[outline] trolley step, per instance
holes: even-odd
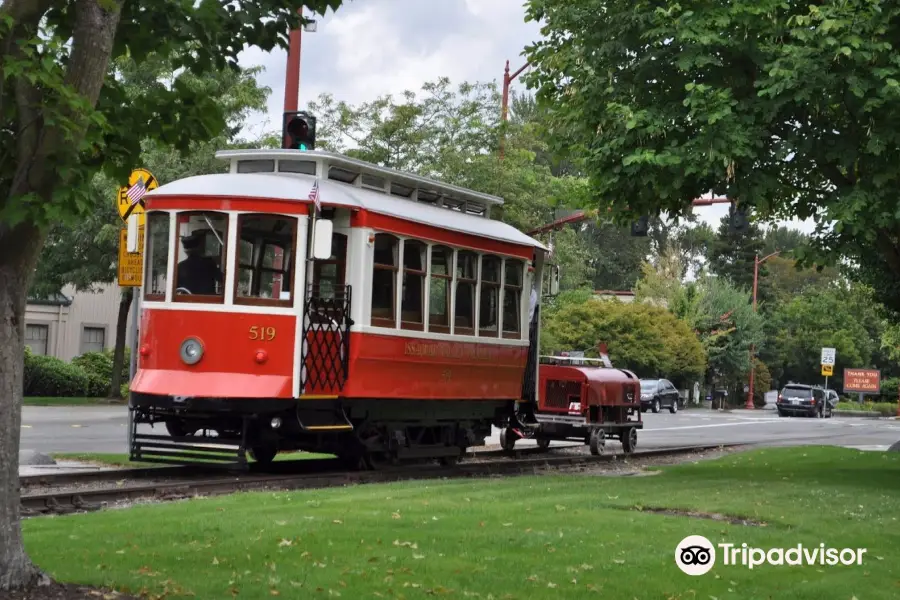
[[[305,432],[315,433],[319,432],[352,431],[354,428],[343,408],[336,408],[332,410],[311,410],[303,411],[298,413],[298,419],[301,429]]]
[[[133,433],[130,448],[130,460],[138,462],[170,464],[200,464],[211,466],[224,466],[247,465],[246,450],[239,439],[200,438],[205,440],[199,444],[197,438]]]

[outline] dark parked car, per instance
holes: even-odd
[[[832,390],[826,390],[818,386],[790,383],[783,388],[777,398],[776,405],[779,416],[799,415],[808,416],[817,416],[821,418],[831,417],[838,401],[838,395]]]
[[[658,413],[663,407],[668,408],[671,413],[676,413],[679,407],[680,400],[678,391],[672,383],[665,379],[642,379],[640,383],[641,387],[641,411],[645,413],[647,409],[651,409],[653,413]]]

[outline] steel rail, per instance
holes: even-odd
[[[126,480],[141,480],[161,478],[185,478],[229,473],[242,474],[262,473],[277,474],[286,474],[295,473],[299,470],[319,472],[343,467],[336,458],[321,458],[317,459],[300,459],[276,461],[266,467],[251,463],[248,471],[229,470],[229,465],[195,464],[180,466],[164,466],[113,468],[85,472],[51,473],[23,476],[19,478],[21,488],[56,487]],[[511,455],[505,450],[472,450],[463,455],[463,459],[494,457],[501,458]],[[522,448],[514,451],[517,456],[550,452],[554,449],[577,447],[581,445],[573,441],[572,446],[563,446],[545,450],[535,447]]]
[[[510,454],[515,460],[508,460],[462,463],[452,466],[398,466],[376,471],[341,471],[280,475],[244,473],[228,476],[220,471],[218,477],[154,483],[145,485],[126,485],[91,489],[63,490],[21,495],[21,509],[24,517],[102,509],[113,503],[139,500],[166,501],[202,496],[222,495],[237,491],[314,489],[349,485],[439,478],[443,479],[506,475],[536,474],[549,470],[564,471],[608,462],[678,455],[730,448],[749,445],[742,443],[733,443],[644,450],[628,454],[603,454],[598,456],[586,454],[555,456],[545,454],[536,458],[521,457],[531,454],[528,449]]]

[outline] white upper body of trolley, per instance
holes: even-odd
[[[223,249],[224,275],[219,302],[183,301],[170,283],[175,276],[178,239],[194,228],[207,228],[210,220],[196,214],[187,224],[177,220],[179,213],[202,210],[197,208],[165,208],[169,225],[164,273],[161,263],[157,269],[165,283],[152,293],[158,276],[153,270],[153,227],[147,226],[144,308],[278,314],[301,314],[302,297],[312,279],[315,261],[329,259],[334,236],[346,236],[345,284],[352,286],[352,331],[386,334],[391,324],[373,326],[373,273],[376,229],[350,226],[351,213],[361,211],[457,234],[455,243],[394,233],[400,244],[394,251],[396,271],[394,329],[404,336],[451,341],[494,341],[512,345],[527,344],[529,317],[535,306],[533,289],[540,298],[541,276],[547,247],[513,227],[490,217],[491,207],[503,205],[501,198],[328,152],[289,150],[223,150],[215,156],[230,162],[229,172],[183,178],[160,186],[143,197],[149,201],[148,226],[153,218],[155,200],[167,198],[209,200],[209,211],[219,214],[224,230],[213,234]],[[242,302],[235,286],[241,218],[261,211],[298,222],[292,249],[293,289],[302,292],[286,306],[264,305]],[[468,329],[457,324],[452,306],[447,306],[449,326],[437,332],[428,324],[433,248],[451,249],[453,261],[470,250],[477,255],[473,322]],[[500,257],[500,295],[507,280],[519,286],[515,329],[522,335],[506,336],[502,313],[496,320],[495,331],[479,327],[478,307],[482,286],[482,261]],[[423,248],[423,325],[418,331],[405,328],[401,312],[404,269],[403,246]],[[272,200],[313,204],[311,192],[316,184],[319,200],[330,219],[311,209],[310,216],[248,209],[246,202]],[[486,240],[533,250],[533,260],[482,249]],[[457,268],[451,268],[447,284],[452,285],[451,305],[455,303]],[[229,199],[246,203],[240,211],[229,208]],[[520,273],[518,281],[504,276]],[[505,308],[501,299],[499,311]]]

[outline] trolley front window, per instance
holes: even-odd
[[[169,252],[170,214],[163,212],[150,211],[147,215],[147,243],[145,272],[147,275],[145,285],[145,299],[149,301],[165,301]]]
[[[224,303],[224,286],[227,251],[228,216],[223,214],[209,211],[182,212],[177,216],[176,264],[173,299],[177,302]]]
[[[297,218],[275,215],[246,214],[238,216],[238,237],[237,276],[235,280],[235,304],[245,304],[283,306],[293,306],[293,278],[297,228]]]

